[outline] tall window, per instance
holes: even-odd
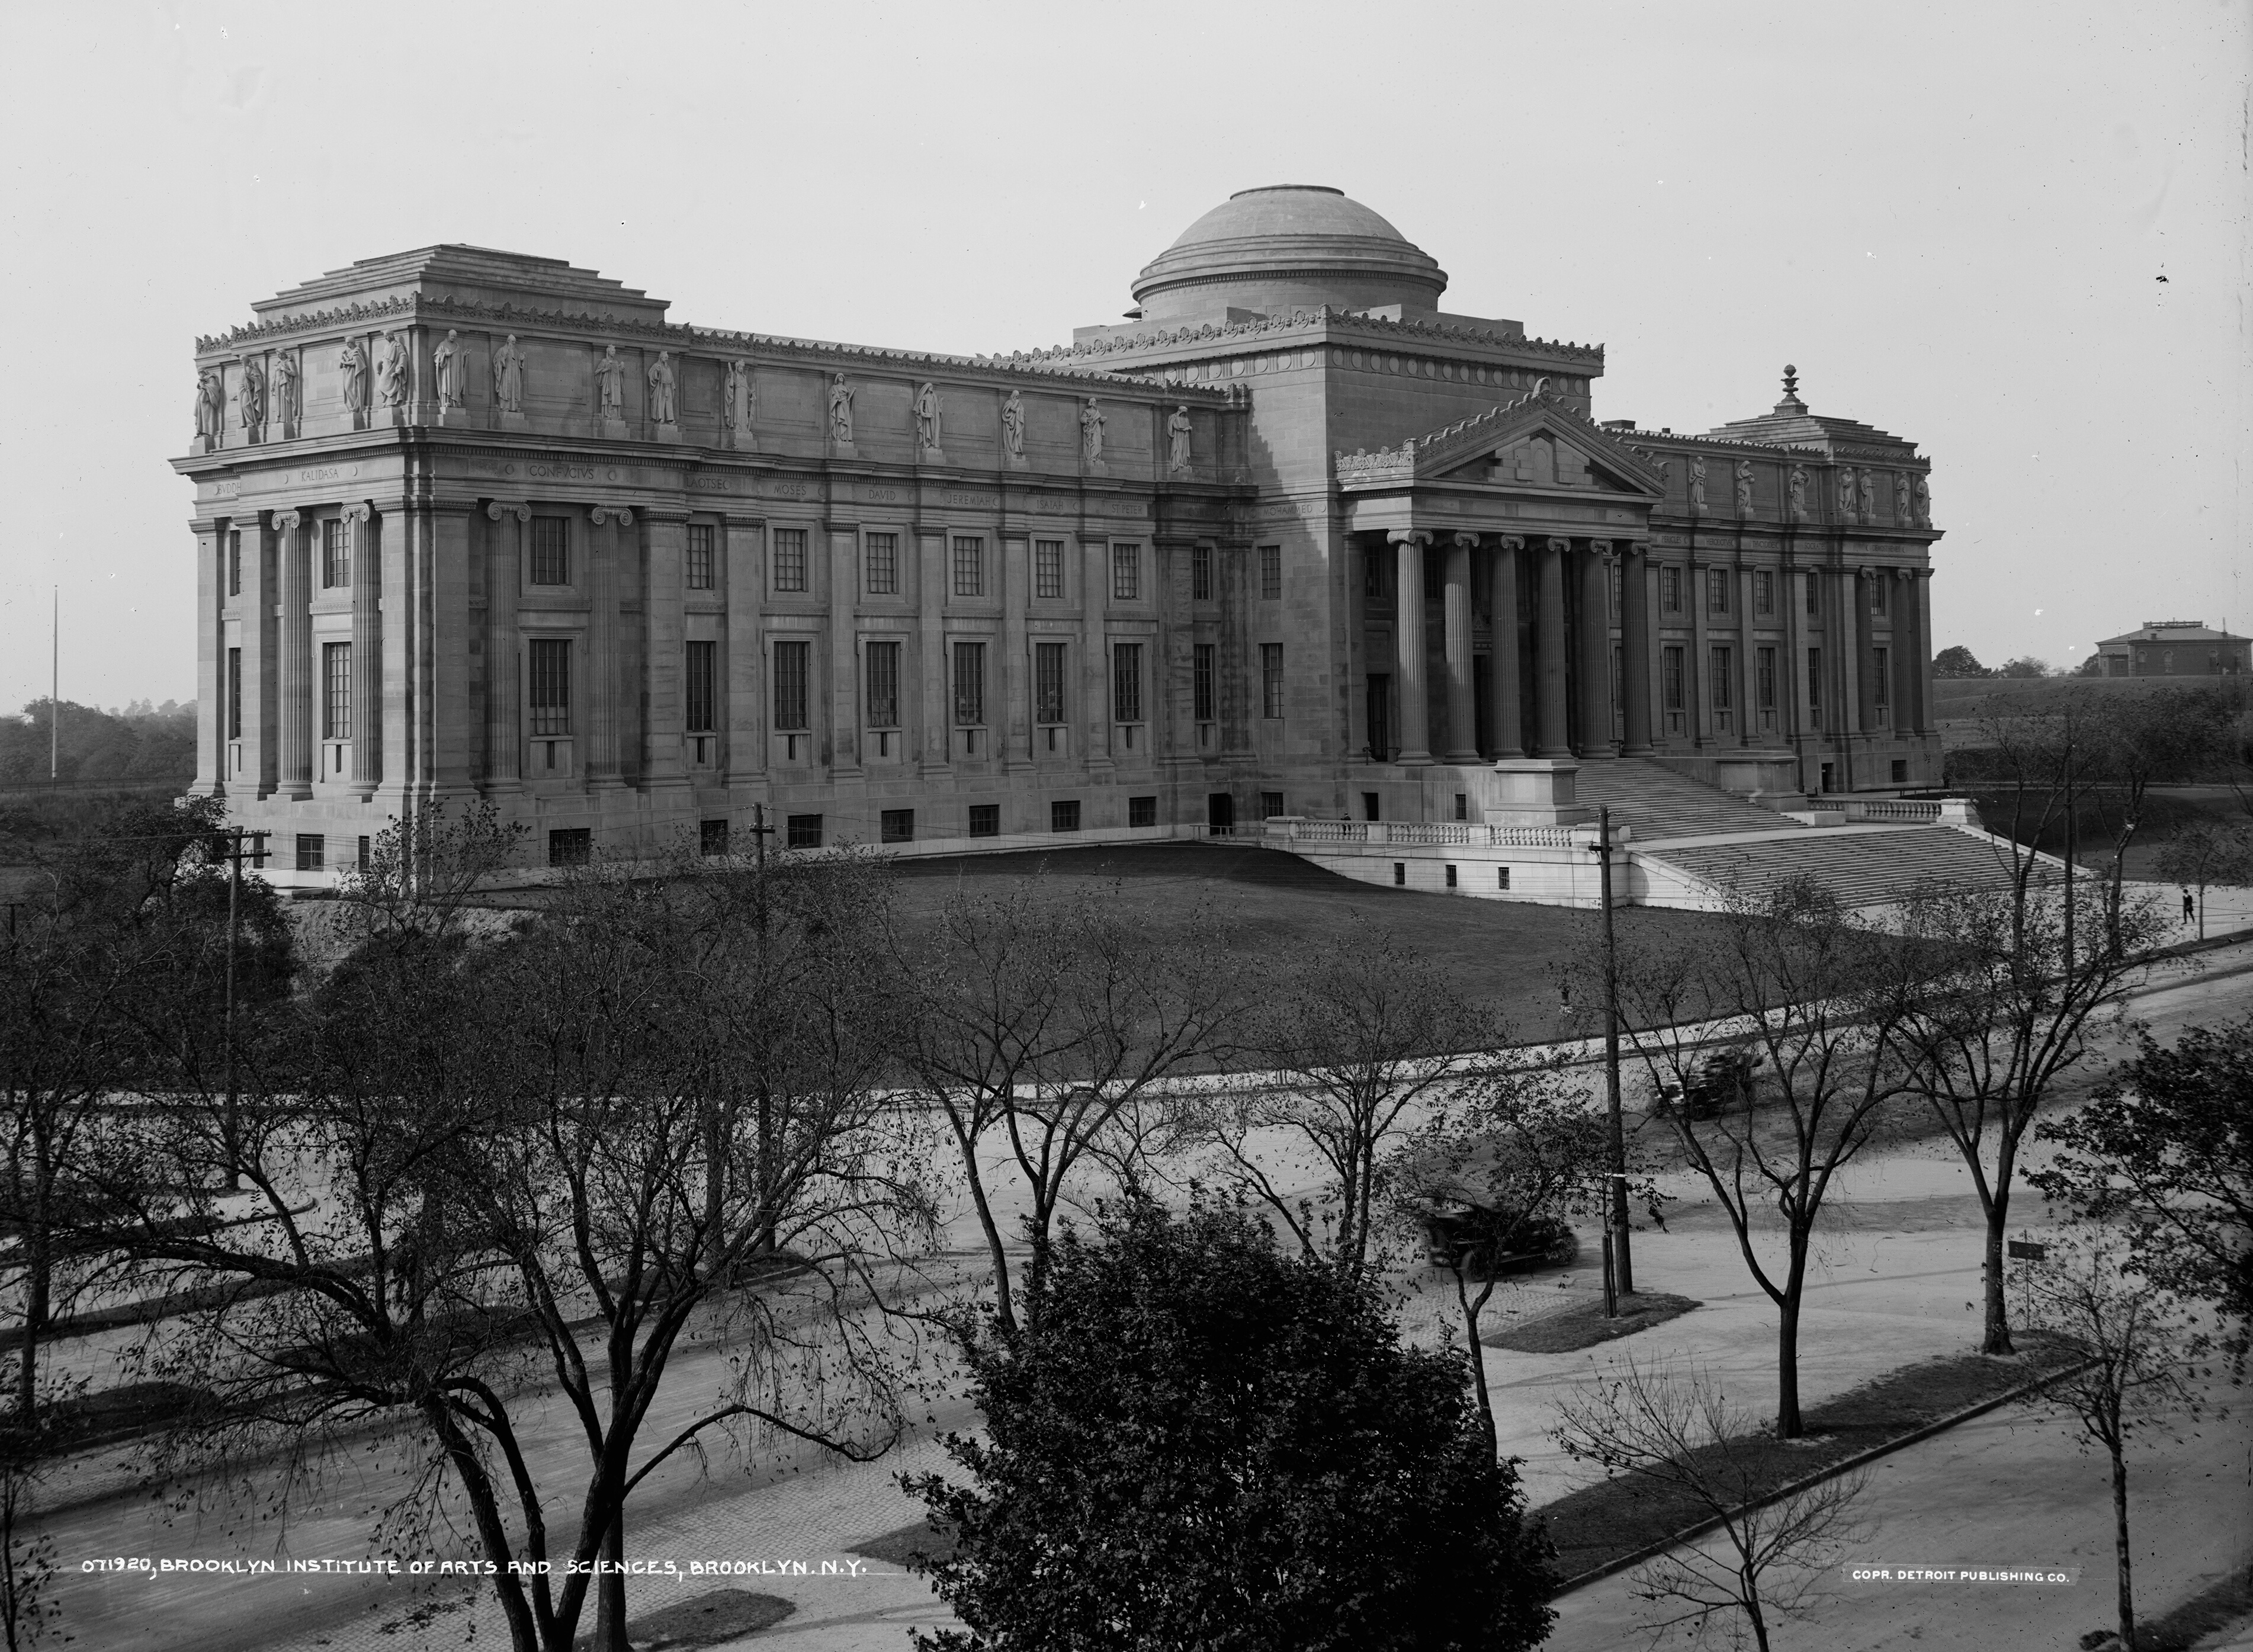
[[[228,536],[227,561],[227,592],[230,596],[241,595],[241,535],[239,532],[231,532]]]
[[[1141,645],[1123,643],[1113,646],[1113,721],[1121,723],[1139,723],[1143,721],[1142,702]]]
[[[1810,616],[1817,616],[1821,611],[1820,591],[1820,573],[1810,571],[1805,575],[1805,612]]]
[[[1776,650],[1772,646],[1762,646],[1756,651],[1756,693],[1758,708],[1763,711],[1776,708]]]
[[[1822,650],[1818,647],[1811,647],[1807,650],[1808,707],[1810,713],[1819,713],[1822,706]]]
[[[532,733],[535,735],[562,735],[569,734],[570,673],[570,643],[564,639],[534,639],[529,645],[529,702]]]
[[[953,594],[958,596],[976,597],[983,595],[983,540],[974,536],[957,536],[952,542]]]
[[[1195,721],[1210,721],[1216,719],[1217,645],[1199,644],[1193,647],[1193,699]]]
[[[1140,546],[1133,544],[1121,544],[1113,546],[1112,554],[1113,598],[1118,601],[1139,600],[1140,575]]]
[[[773,533],[773,589],[778,592],[805,592],[807,589],[806,529],[799,528],[778,528]]]
[[[783,641],[774,644],[773,667],[774,675],[773,714],[775,729],[782,731],[799,731],[810,728],[808,693],[810,643],[803,641]]]
[[[1887,615],[1887,579],[1881,569],[1869,582],[1871,589],[1869,604],[1870,613],[1881,617]]]
[[[351,555],[345,535],[345,525],[342,520],[331,519],[323,523],[323,587],[332,589],[349,585],[352,579]]]
[[[1283,645],[1280,644],[1262,644],[1260,647],[1263,716],[1269,719],[1280,719],[1284,714]]]
[[[712,733],[716,728],[716,642],[707,640],[691,640],[686,645],[686,671],[685,694],[686,731],[694,734]]]
[[[323,679],[324,689],[322,739],[343,740],[351,738],[352,644],[345,642],[325,644],[323,647]]]
[[[1192,600],[1199,602],[1213,600],[1213,548],[1203,544],[1193,547],[1191,564],[1192,582]]]
[[[241,648],[234,647],[227,650],[227,738],[239,740],[242,735],[242,714]]]
[[[1873,648],[1873,698],[1875,707],[1881,710],[1888,708],[1890,701],[1890,648],[1884,646]]]
[[[1259,547],[1262,599],[1279,599],[1281,595],[1281,562],[1280,544]]]
[[[1681,571],[1678,567],[1663,567],[1660,572],[1661,602],[1662,610],[1666,612],[1680,612],[1682,604],[1681,591]]]
[[[1754,572],[1754,600],[1755,614],[1762,616],[1773,615],[1775,610],[1775,576],[1772,570],[1761,569]]]
[[[954,722],[959,726],[982,726],[985,721],[983,703],[985,644],[977,642],[957,642],[953,648],[954,669]]]
[[[1040,724],[1060,724],[1065,721],[1066,645],[1059,643],[1041,643],[1035,645],[1035,720]]]
[[[869,533],[865,539],[865,586],[867,593],[874,595],[896,595],[898,591],[898,535],[892,533]]]
[[[686,554],[686,585],[691,590],[710,590],[715,589],[715,530],[712,525],[691,523],[687,527]]]
[[[1733,650],[1727,647],[1716,646],[1710,650],[1710,669],[1712,705],[1715,710],[1726,711],[1732,708]]]
[[[531,522],[531,563],[528,583],[544,586],[562,586],[569,583],[568,519],[560,517],[535,516]]]
[[[1064,541],[1058,540],[1036,540],[1035,544],[1036,596],[1043,599],[1060,599],[1064,596]]]
[[[1670,711],[1680,711],[1685,708],[1685,650],[1679,646],[1667,646],[1662,651],[1664,707]]]
[[[894,641],[868,643],[865,652],[867,723],[874,728],[890,728],[898,727],[898,711],[901,644]]]
[[[1730,576],[1729,570],[1724,568],[1708,568],[1708,613],[1718,615],[1729,612],[1728,587]]]

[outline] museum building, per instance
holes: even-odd
[[[235,823],[275,833],[285,869],[333,870],[395,817],[483,798],[530,830],[534,861],[743,844],[756,807],[792,843],[989,847],[1066,834],[1162,838],[1273,818],[1569,825],[1657,770],[1786,809],[1822,793],[1887,793],[1940,780],[1929,692],[1929,466],[1910,441],[1808,408],[1789,368],[1774,410],[1694,436],[1593,417],[1602,349],[1531,338],[1519,322],[1444,311],[1445,271],[1375,213],[1325,187],[1246,190],[1208,213],[1140,273],[1123,321],[1079,330],[1070,345],[972,359],[710,329],[669,321],[665,301],[561,261],[447,245],[363,261],[253,305],[254,322],[198,343],[193,450],[173,464],[196,484],[199,792],[223,791]]]

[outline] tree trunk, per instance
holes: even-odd
[[[2007,1207],[2007,1192],[1998,1185],[1989,1202],[1985,1228],[1984,1280],[1984,1321],[1981,1353],[1991,1356],[2010,1356],[2015,1353],[2008,1325],[2004,1271]]]
[[[1741,1594],[1740,1598],[1758,1652],[1771,1652],[1765,1617],[1760,1603],[1756,1570],[1748,1564],[1740,1573]]]
[[[966,1181],[994,1267],[997,1320],[1005,1336],[1014,1337],[1019,1328],[1011,1300],[1011,1281],[1003,1241],[977,1167],[975,1142],[957,1126],[954,1131],[963,1158]]]
[[[15,1425],[28,1432],[37,1421],[36,1373],[40,1339],[50,1318],[52,1265],[46,1217],[47,1202],[43,1189],[35,1194],[32,1216],[26,1239],[25,1297],[21,1334]]]
[[[1799,1313],[1796,1292],[1781,1307],[1778,1348],[1778,1398],[1776,1433],[1780,1439],[1799,1439],[1804,1432],[1799,1401],[1796,1341]]]
[[[2136,1635],[2131,1583],[2131,1557],[2130,1544],[2124,1456],[2122,1448],[2115,1445],[2111,1451],[2113,1502],[2116,1523],[2118,1633],[2123,1652],[2135,1652]]]
[[[1478,1333],[1480,1311],[1494,1287],[1489,1283],[1475,1305],[1468,1297],[1460,1258],[1453,1269],[1459,1300],[1466,1323],[1469,1357],[1479,1412],[1493,1454],[1499,1456],[1498,1433],[1493,1412]]]
[[[604,1535],[600,1558],[604,1569],[596,1579],[596,1620],[592,1642],[594,1652],[631,1652],[626,1632],[626,1614],[624,1534],[624,1509],[621,1500]]]

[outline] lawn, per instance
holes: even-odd
[[[973,856],[903,860],[896,866],[904,910],[930,910],[952,889],[997,890],[1037,875],[1060,887],[1116,882],[1124,898],[1148,909],[1152,924],[1175,929],[1210,921],[1217,943],[1251,961],[1288,959],[1371,929],[1392,931],[1438,964],[1460,992],[1499,1011],[1519,1038],[1545,1041],[1565,1032],[1554,969],[1580,958],[1601,939],[1599,913],[1371,885],[1339,876],[1292,854],[1192,842],[1144,842]],[[1704,915],[1636,908],[1617,914],[1622,933],[1677,934],[1712,926]],[[1588,1031],[1584,1021],[1569,1029],[1577,1036]]]

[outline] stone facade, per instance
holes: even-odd
[[[967,359],[709,330],[670,323],[664,302],[562,262],[447,246],[359,263],[255,305],[253,324],[198,343],[193,451],[174,464],[197,484],[199,791],[224,790],[241,824],[277,833],[283,866],[335,867],[394,816],[483,797],[531,828],[538,854],[645,853],[674,840],[743,845],[755,807],[794,840],[980,847],[1061,832],[1158,836],[1273,813],[1438,818],[1456,794],[1489,821],[1571,821],[1574,763],[1644,754],[1741,791],[1859,791],[1938,780],[1929,705],[1928,466],[1910,443],[1784,399],[1770,415],[1696,437],[1590,422],[1601,349],[1531,338],[1518,324],[1439,312],[1446,274],[1370,211],[1322,189],[1249,191],[1207,215],[1144,273],[1125,324],[1082,330],[1070,346]]]

